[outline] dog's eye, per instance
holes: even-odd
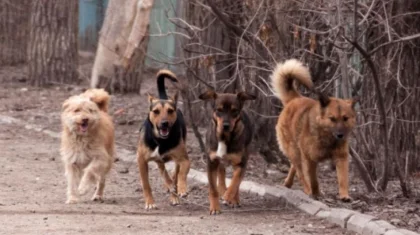
[[[348,119],[348,117],[347,116],[343,116],[343,120],[345,123]]]
[[[237,116],[239,114],[239,110],[237,109],[232,109],[231,111],[234,116]]]
[[[159,115],[160,111],[156,109],[157,110],[153,110],[153,112],[155,115]]]
[[[223,109],[219,109],[221,108],[217,109],[216,108],[216,113],[217,115],[221,115],[223,113]]]
[[[80,112],[80,109],[78,108],[79,109],[75,109],[74,112],[76,113]]]
[[[336,118],[334,117],[330,117],[328,118],[332,121],[330,122],[336,122]]]
[[[173,114],[174,112],[174,110],[172,109],[168,109],[167,112],[169,114]]]

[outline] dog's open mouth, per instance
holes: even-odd
[[[170,128],[168,127],[163,127],[159,128],[159,134],[161,138],[167,138],[169,135]]]
[[[80,131],[84,133],[85,132],[87,132],[88,128],[88,120],[82,120],[82,123],[80,125]]]

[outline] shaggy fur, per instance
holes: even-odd
[[[149,95],[149,114],[142,127],[140,133],[140,139],[138,143],[137,158],[140,175],[141,184],[142,184],[145,203],[145,209],[156,209],[149,181],[148,168],[148,162],[153,161],[157,163],[160,173],[164,180],[165,187],[170,193],[170,201],[173,206],[179,204],[179,197],[183,197],[187,196],[187,177],[190,167],[190,163],[186,149],[185,140],[186,142],[186,126],[182,112],[177,107],[177,94],[173,97],[168,97],[166,93],[164,81],[167,78],[174,82],[177,82],[176,76],[170,71],[166,70],[160,70],[157,75],[157,84],[159,95],[159,99]],[[172,177],[170,177],[165,167],[165,163],[171,160],[174,160],[176,168]]]
[[[316,199],[320,194],[317,176],[317,166],[318,162],[328,159],[332,159],[336,165],[339,190],[339,198],[344,201],[350,201],[351,199],[348,193],[348,172],[349,168],[348,155],[348,147],[349,149],[348,137],[355,125],[356,121],[356,113],[354,109],[355,99],[348,100],[330,97],[320,94],[318,100],[316,100],[301,96],[296,89],[295,83],[298,82],[313,91],[313,86],[308,68],[304,67],[300,61],[292,59],[282,64],[278,64],[271,78],[273,87],[284,106],[284,108],[279,117],[276,129],[277,136],[280,149],[289,159],[292,164],[285,182],[285,187],[292,187],[294,176],[297,173],[305,192]]]
[[[232,207],[236,207],[240,205],[239,192],[239,188],[245,173],[249,153],[248,147],[251,142],[253,133],[253,127],[247,115],[242,109],[246,100],[253,100],[257,97],[241,92],[234,94],[218,94],[213,91],[207,91],[199,96],[200,99],[212,101],[213,110],[212,121],[207,132],[206,140],[209,159],[207,159],[207,169],[209,185],[210,214],[220,214],[220,209],[219,196],[222,196],[225,204]],[[233,176],[229,187],[226,187],[225,178],[225,166],[230,164],[233,168]]]
[[[96,185],[96,190],[91,200],[102,200],[105,184],[105,179],[106,175],[110,170],[114,160],[114,126],[111,118],[107,113],[110,96],[102,89],[90,89],[80,95],[73,96],[69,98],[63,103],[61,119],[62,123],[61,154],[65,169],[65,173],[68,185],[67,190],[67,199],[66,203],[75,203],[79,200],[79,196],[87,193],[93,183]]]

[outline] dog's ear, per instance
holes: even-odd
[[[356,104],[359,103],[360,103],[361,98],[360,96],[356,96],[349,100],[350,103],[352,108],[355,109]]]
[[[322,108],[323,108],[327,107],[331,100],[330,99],[328,96],[329,95],[327,95],[322,92],[318,92],[317,95],[318,95],[318,99]]]
[[[67,99],[63,102],[62,107],[62,111],[63,111],[69,107],[69,99]]]
[[[256,96],[255,95],[249,94],[245,92],[240,92],[238,93],[237,94],[237,99],[243,102],[247,100],[255,100],[256,98]]]
[[[176,108],[177,104],[179,93],[177,90],[175,94],[172,98],[172,99]]]
[[[200,95],[199,94],[199,99],[204,100],[213,100],[217,98],[217,93],[213,90],[209,90],[205,92]]]
[[[151,104],[154,99],[156,99],[156,98],[148,93],[147,92],[148,98],[148,100],[150,104]]]

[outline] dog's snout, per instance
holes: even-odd
[[[88,118],[84,118],[83,120],[82,118],[82,123],[86,124],[87,122],[88,124],[89,119]]]
[[[226,122],[224,122],[223,125],[223,130],[227,131],[228,130],[230,129],[230,124]]]
[[[343,132],[337,132],[336,134],[335,132],[335,137],[338,139],[343,139],[345,135],[344,134]]]
[[[165,120],[161,122],[161,126],[162,128],[166,128],[169,127],[169,122]]]

